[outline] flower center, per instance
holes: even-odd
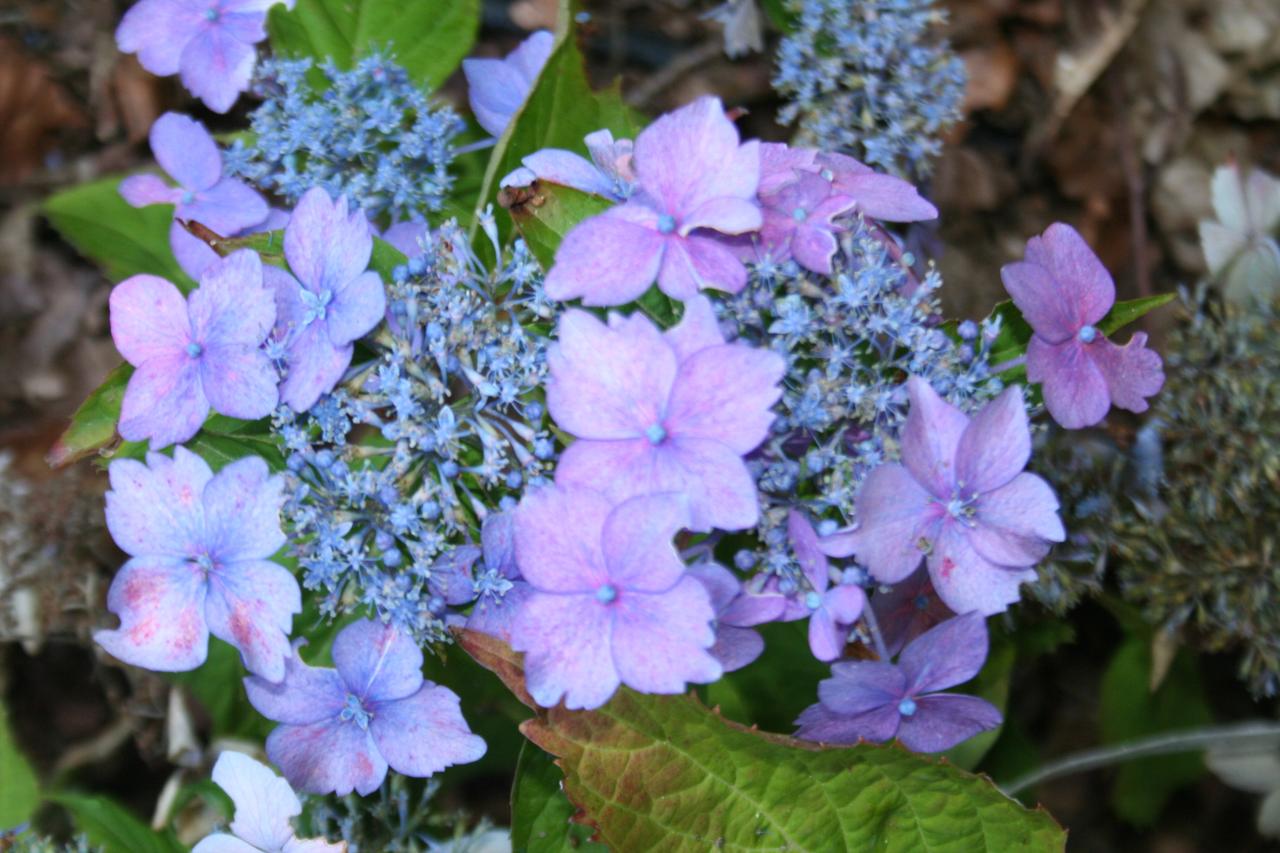
[[[597,589],[595,597],[599,602],[607,604],[613,602],[617,596],[617,590],[612,584],[606,583]]]
[[[204,11],[203,16],[207,21],[212,22],[217,21],[220,16],[220,13],[217,7],[209,7]]]
[[[659,423],[654,423],[645,430],[645,435],[651,445],[658,445],[666,438],[667,433],[664,427]]]
[[[326,289],[319,293],[315,293],[303,287],[301,291],[301,299],[304,309],[304,325],[308,325],[313,322],[326,319],[327,307],[331,302],[333,297],[332,291]]]
[[[657,224],[658,231],[663,234],[670,234],[676,229],[676,221],[674,217],[668,214],[664,214],[659,217]]]
[[[947,514],[956,520],[971,526],[974,524],[973,519],[976,513],[976,496],[968,496],[957,489],[944,505]]]
[[[810,610],[816,610],[821,605],[822,597],[815,591],[809,591],[806,595],[804,601],[806,607]]]
[[[365,709],[360,699],[353,694],[348,693],[345,700],[345,704],[339,716],[342,721],[353,721],[363,730],[367,730],[374,715]]]
[[[916,703],[910,698],[905,698],[899,703],[898,708],[900,715],[907,717],[913,716],[917,709]]]
[[[196,557],[194,561],[206,577],[214,570],[215,565],[211,557],[206,554],[201,554]]]
[[[1083,343],[1091,343],[1097,336],[1097,329],[1091,325],[1085,325],[1079,330],[1077,335],[1079,340]]]
[[[804,222],[808,216],[808,212],[802,207],[796,207],[791,214],[794,221],[799,222]]]
[[[201,356],[203,352],[203,348],[202,345],[196,342],[189,342],[186,347],[185,350],[189,357],[193,358],[197,358]]]
[[[181,197],[181,203],[184,205],[189,205],[193,203],[195,198],[194,193],[190,191],[184,191]]]

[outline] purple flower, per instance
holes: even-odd
[[[136,53],[142,66],[157,76],[180,74],[183,85],[214,112],[227,113],[241,92],[249,88],[256,59],[256,44],[266,38],[265,21],[267,9],[279,1],[292,8],[294,0],[140,0],[125,15],[115,33],[118,48],[125,53]]]
[[[746,284],[746,270],[731,249],[710,233],[739,234],[759,229],[762,219],[755,202],[759,173],[759,143],[740,145],[738,133],[717,98],[705,97],[661,117],[639,134],[635,144],[636,191],[626,203],[579,223],[564,237],[546,279],[547,296],[562,301],[580,297],[585,305],[618,305],[632,301],[645,292],[656,277],[661,290],[675,299],[689,300],[704,287],[737,293]]]
[[[227,751],[221,753],[212,771],[212,779],[231,799],[235,808],[234,817],[229,828],[232,834],[216,833],[206,837],[193,848],[192,853],[323,853],[346,853],[346,842],[331,843],[323,839],[296,839],[290,820],[301,813],[301,803],[289,784],[264,765],[242,753]]]
[[[1100,423],[1112,405],[1139,413],[1149,408],[1145,398],[1157,393],[1164,383],[1160,354],[1146,348],[1146,333],[1136,333],[1124,348],[1111,343],[1096,326],[1114,305],[1115,289],[1111,276],[1079,234],[1068,225],[1057,223],[1027,242],[1025,260],[1004,266],[1001,271],[1004,286],[1034,332],[1027,351],[1027,380],[1041,383],[1046,407],[1057,422],[1072,430]]]
[[[756,246],[751,253],[762,252],[777,262],[793,258],[802,266],[816,273],[831,274],[831,261],[838,248],[835,234],[842,230],[832,219],[853,210],[855,203],[852,198],[837,193],[830,182],[816,174],[804,172],[771,194],[761,194],[760,201],[763,213],[763,224],[757,237],[749,238]]]
[[[998,613],[1018,599],[1018,585],[1036,578],[1031,567],[1045,556],[1052,542],[1062,542],[1066,535],[1057,513],[1058,501],[1044,479],[1022,471],[1030,457],[1031,439],[1020,387],[1011,386],[971,418],[938,396],[926,381],[912,376],[907,383],[912,406],[902,432],[902,464],[883,464],[869,474],[856,500],[857,529],[822,540],[822,548],[831,556],[855,555],[879,582],[892,584],[909,577],[926,554],[932,583],[941,599],[955,612]]]
[[[817,534],[808,520],[796,510],[790,510],[788,517],[788,537],[810,587],[801,593],[800,601],[810,616],[808,637],[811,650],[818,660],[829,661],[840,658],[846,644],[849,629],[859,618],[866,603],[866,596],[861,587],[851,584],[839,584],[831,586],[830,569],[826,556],[821,550]]]
[[[512,648],[524,652],[529,695],[548,708],[563,698],[568,709],[601,707],[622,683],[643,693],[681,693],[689,682],[712,682],[722,675],[721,665],[706,651],[716,642],[711,623],[715,615],[705,588],[686,569],[671,541],[675,533],[688,525],[688,508],[678,494],[650,494],[615,504],[600,494],[584,488],[549,486],[527,494],[516,509],[516,553],[521,572],[533,589],[518,612],[512,631]]]
[[[407,220],[395,222],[383,232],[382,239],[393,246],[409,259],[425,254],[422,241],[429,231],[429,225],[422,219],[415,218]]]
[[[348,213],[346,198],[333,202],[319,186],[302,195],[284,232],[284,254],[294,275],[270,266],[266,275],[274,289],[278,314],[275,335],[285,346],[287,373],[280,387],[280,399],[298,413],[306,410],[341,380],[353,357],[354,341],[371,331],[385,316],[386,299],[382,281],[375,271],[366,271],[373,246],[369,223],[359,210]]]
[[[286,543],[277,517],[283,500],[283,480],[270,475],[264,460],[252,456],[229,464],[215,476],[203,459],[178,446],[172,459],[157,453],[148,454],[146,465],[133,460],[116,460],[109,467],[111,489],[106,496],[106,520],[113,539],[131,558],[115,576],[108,594],[108,608],[121,618],[120,628],[95,632],[95,640],[108,652],[124,662],[159,672],[193,670],[205,661],[209,632],[238,648],[248,671],[278,681],[284,674],[292,615],[302,610],[298,583],[289,571],[268,559]]]
[[[514,513],[502,512],[489,515],[482,524],[481,535],[484,570],[475,579],[476,602],[466,621],[466,628],[497,637],[510,645],[512,623],[522,603],[531,593],[531,587],[522,579],[515,557],[515,534]]]
[[[509,123],[522,106],[550,55],[554,44],[554,36],[543,29],[532,34],[503,59],[481,58],[464,59],[462,65],[469,89],[469,101],[473,114],[482,128],[495,137],[501,136]]]
[[[815,161],[818,153],[815,149],[792,147],[783,143],[760,143],[760,177],[758,192],[761,196],[774,194],[804,174],[815,173],[819,171]]]
[[[715,616],[715,643],[708,651],[720,664],[724,672],[732,672],[746,666],[758,658],[765,648],[763,638],[750,626],[774,620],[781,611],[781,601],[768,602],[758,597],[753,600],[743,593],[741,584],[734,574],[719,564],[709,561],[688,567],[688,573],[700,581],[707,590]],[[747,625],[733,624],[734,618],[746,621]],[[751,602],[752,610],[749,616],[744,604]]]
[[[543,149],[521,159],[524,165],[503,178],[501,186],[529,186],[535,179],[569,187],[624,202],[632,193],[636,179],[633,167],[633,142],[626,139],[615,141],[610,130],[604,129],[587,135],[584,141],[591,157],[590,161],[573,152],[561,149]]]
[[[833,152],[823,152],[816,155],[815,164],[821,175],[832,183],[836,192],[853,200],[857,210],[872,219],[895,222],[907,222],[936,219],[939,213],[931,203],[920,197],[915,187],[903,179],[890,175],[878,173],[854,158]]]
[[[745,529],[755,525],[759,512],[756,486],[742,458],[763,441],[774,418],[770,408],[780,395],[778,383],[786,367],[781,356],[769,351],[725,342],[706,297],[692,298],[679,325],[663,334],[643,315],[611,316],[608,327],[585,311],[571,310],[560,317],[557,342],[548,352],[547,408],[560,428],[578,438],[563,453],[556,471],[557,482],[591,487],[617,502],[633,496],[661,492],[682,493],[689,501],[692,530]]]
[[[266,740],[267,754],[296,789],[311,793],[368,794],[380,786],[389,768],[406,776],[427,777],[451,765],[476,761],[486,752],[485,741],[471,733],[460,712],[458,696],[446,688],[423,679],[421,650],[396,628],[361,619],[343,629],[334,640],[332,654],[336,669],[307,666],[295,651],[287,663],[283,680],[277,685],[255,676],[244,679],[250,703],[267,718],[281,723]]]
[[[832,667],[833,677],[819,683],[819,703],[807,709],[797,718],[798,737],[821,742],[851,744],[861,739],[881,743],[895,737],[906,747],[916,752],[940,752],[1001,723],[1000,711],[986,701],[976,697],[938,693],[974,678],[986,660],[989,641],[982,616],[975,612],[950,619],[917,638],[904,649],[896,665],[877,661],[839,663]]]
[[[126,386],[118,430],[128,440],[150,439],[152,450],[190,439],[199,429],[211,409],[234,418],[253,420],[269,415],[277,404],[276,371],[259,348],[269,333],[276,314],[271,292],[263,287],[263,269],[257,253],[241,249],[207,269],[198,288],[185,298],[173,283],[152,275],[136,275],[115,286],[110,297],[110,324],[115,345],[127,361],[137,368]]]
[[[221,257],[208,243],[192,234],[175,218],[170,228],[169,237],[171,249],[179,265],[188,275],[197,280],[203,275],[204,271]],[[289,220],[289,212],[276,208],[270,208],[266,219],[254,225],[222,235],[234,238],[281,230],[286,227]]]
[[[874,612],[879,630],[887,651],[891,655],[897,655],[907,643],[939,623],[954,615],[934,590],[927,569],[921,568],[904,580],[885,590],[876,592],[870,599],[870,606]]]

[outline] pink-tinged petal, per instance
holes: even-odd
[[[820,548],[818,536],[812,525],[802,513],[792,508],[788,513],[787,527],[788,537],[794,554],[813,590],[820,594],[829,587],[829,564],[824,553]]]
[[[162,168],[184,189],[193,193],[208,190],[218,183],[222,176],[222,160],[215,141],[201,123],[187,116],[168,111],[155,121],[150,130],[149,139],[153,154]]]
[[[553,707],[563,698],[567,709],[594,709],[606,703],[621,683],[614,664],[612,644],[612,610],[591,595],[564,595],[535,592],[526,601],[517,615],[512,632],[512,649],[525,652],[526,683],[532,698],[544,707]]]
[[[906,646],[897,663],[907,680],[906,692],[913,695],[944,690],[967,682],[981,670],[988,653],[988,634],[983,616],[975,611],[945,621],[926,632]]]
[[[548,411],[560,428],[580,438],[605,439],[631,438],[643,435],[653,425],[660,424],[677,368],[675,352],[652,323],[638,314],[613,329],[583,311],[571,310],[562,315],[558,328],[558,340],[547,353],[550,372],[546,393]]]
[[[420,649],[402,629],[367,619],[350,624],[340,632],[334,642],[332,652],[334,663],[349,691],[364,699],[382,702],[397,700],[413,695],[422,687],[424,680],[422,675],[423,655]]]
[[[205,513],[205,539],[211,551],[221,560],[266,560],[284,546],[286,539],[280,525],[279,512],[284,500],[284,479],[273,475],[260,457],[247,457],[228,464],[204,486],[202,497]]]
[[[260,224],[268,217],[269,208],[264,198],[247,185],[235,179],[224,179],[216,183],[212,188],[199,192],[190,204],[180,204],[175,213],[176,218],[198,222],[223,235],[229,235]]]
[[[499,638],[510,645],[512,626],[522,604],[533,592],[531,585],[522,581],[513,581],[512,587],[497,601],[488,596],[482,596],[475,605],[466,622],[466,628]]]
[[[128,177],[121,181],[118,191],[127,203],[134,207],[142,207],[154,204],[178,204],[184,191],[170,186],[157,176],[149,174],[139,174]]]
[[[114,657],[126,663],[155,671],[171,672],[195,669],[203,663],[207,654],[208,629],[204,617],[206,586],[201,574],[192,564],[164,558],[135,557],[124,565],[113,580],[107,599],[107,608],[120,617],[120,628],[95,632],[94,640]]]
[[[302,726],[284,725],[275,729],[266,740],[266,752],[271,761],[283,771],[294,790],[317,794],[333,793],[344,796],[354,791],[363,796],[371,793],[380,786],[387,773],[387,765],[369,733],[353,722],[342,722],[335,719]]]
[[[106,519],[109,531],[118,546],[132,556],[167,556],[184,560],[203,538],[205,528],[202,494],[213,475],[205,461],[183,448],[178,448],[174,459],[158,454],[148,454],[149,466],[135,460],[121,459],[113,461],[109,467],[110,489],[106,495]]]
[[[721,623],[716,627],[716,643],[707,651],[721,666],[724,673],[736,671],[750,664],[763,653],[765,646],[764,640],[756,630],[732,626]]]
[[[389,243],[408,258],[412,258],[422,255],[424,251],[421,240],[428,233],[429,229],[426,221],[416,219],[393,224],[383,233],[382,238],[385,242]]]
[[[213,409],[221,414],[244,420],[256,420],[270,415],[279,401],[277,373],[269,358],[255,346],[232,344],[208,347],[200,360],[201,381],[204,392]]]
[[[683,362],[700,350],[724,344],[725,340],[718,323],[714,309],[707,298],[699,295],[684,303],[684,313],[679,323],[664,333],[664,337],[674,350],[679,362]]]
[[[854,744],[859,741],[882,742],[889,740],[897,732],[900,716],[895,705],[891,704],[872,709],[861,714],[850,716],[834,713],[820,703],[805,710],[796,721],[797,727],[796,736],[807,740],[835,744]]]
[[[1027,247],[1027,259],[1049,268],[1057,286],[1072,307],[1072,318],[1076,328],[1099,322],[1115,303],[1115,288],[1111,275],[1094,252],[1075,229],[1063,223],[1055,223],[1048,228],[1040,238],[1032,238]]]
[[[963,433],[956,449],[956,481],[968,492],[988,492],[1003,486],[1021,473],[1030,458],[1031,448],[1029,425],[1020,385],[1011,385],[974,415]]]
[[[280,850],[294,835],[289,819],[301,813],[301,803],[286,781],[263,764],[240,752],[224,751],[220,755],[212,770],[212,779],[231,799],[235,807],[234,816],[230,829],[240,838],[265,850]]]
[[[336,345],[343,345],[353,342],[372,331],[382,320],[386,311],[386,294],[379,274],[370,270],[359,275],[334,292],[333,302],[327,308],[325,322],[330,340]]]
[[[741,234],[759,229],[762,223],[762,212],[753,200],[726,196],[706,200],[691,211],[681,220],[679,233],[683,236],[689,235],[694,229],[705,228],[731,235]]]
[[[638,496],[618,504],[605,519],[602,537],[602,550],[610,579],[616,586],[630,590],[657,593],[670,589],[685,573],[685,565],[673,543],[674,536],[689,523],[689,510],[684,495],[667,493]]]
[[[857,499],[856,512],[860,527],[849,537],[852,551],[878,582],[895,583],[912,574],[929,548],[929,543],[920,541],[929,535],[936,521],[930,510],[932,498],[901,465],[883,464],[873,470],[865,480]]]
[[[567,150],[550,148],[541,150],[522,158],[522,163],[535,174],[538,179],[607,197],[613,197],[615,192],[614,181],[591,162],[577,154]]]
[[[1071,340],[1079,330],[1069,292],[1056,281],[1048,268],[1028,260],[1011,263],[1001,267],[1001,279],[1012,300],[1037,336],[1047,341],[1058,342]]]
[[[747,277],[746,269],[731,247],[710,236],[694,234],[682,239],[666,240],[666,248],[658,274],[658,283],[662,291],[673,298],[683,301],[690,299],[702,289],[713,289],[737,294],[745,285]]]
[[[855,158],[848,155],[832,152],[817,152],[815,160],[817,166],[829,172],[833,181],[848,177],[875,173],[873,169]]]
[[[609,579],[600,540],[613,505],[605,496],[591,490],[557,485],[526,493],[515,511],[515,551],[521,574],[528,582],[541,591],[561,593],[593,593]],[[566,519],[573,519],[573,524],[565,524]]]
[[[189,296],[189,308],[194,339],[207,348],[223,344],[237,344],[256,347],[264,341],[277,320],[274,293],[264,285],[263,267],[257,252],[242,248],[205,269],[198,288]]]
[[[1058,514],[1059,504],[1050,486],[1035,474],[1021,473],[1003,487],[982,495],[976,507],[975,526],[969,530],[969,541],[976,551],[986,559],[998,565],[1014,567],[1031,566],[1043,559],[1048,552],[1051,543],[1065,540],[1065,530]]]
[[[907,688],[907,679],[898,667],[883,661],[856,661],[836,664],[832,668],[833,677],[819,683],[818,694],[823,706],[836,713],[846,716],[856,716],[886,705],[895,705],[905,695]]]
[[[1094,361],[1085,354],[1084,348],[1077,339],[1072,338],[1060,344],[1049,343],[1037,335],[1033,335],[1027,349],[1027,381],[1041,383],[1045,405],[1053,419],[1068,429],[1079,429],[1097,424],[1105,417],[1111,406],[1110,394],[1105,377]]]
[[[179,0],[141,0],[126,12],[114,35],[122,53],[136,53],[141,64],[148,71],[158,76],[168,76],[178,73],[183,49],[206,23],[201,10]]]
[[[797,228],[790,241],[790,253],[800,265],[814,272],[828,275],[832,270],[832,260],[838,248],[837,240],[830,231],[820,227],[811,226]]]
[[[774,417],[771,407],[781,396],[780,381],[786,369],[785,361],[778,353],[737,343],[703,348],[683,361],[674,381],[663,425],[671,437],[712,439],[721,443],[740,454],[751,452],[766,438]]]
[[[548,297],[563,301],[581,297],[585,305],[618,305],[634,301],[646,291],[658,275],[663,260],[665,239],[654,227],[635,221],[647,217],[656,219],[656,215],[633,201],[602,214],[585,220],[569,231],[557,250],[554,265],[546,275],[545,290]]]
[[[178,288],[163,278],[144,274],[130,277],[114,287],[109,298],[111,334],[116,347],[128,362],[136,366],[155,358],[166,358],[185,353],[185,347],[191,339],[191,326],[186,302]]]
[[[391,769],[406,776],[428,777],[450,766],[477,761],[486,753],[486,745],[483,739],[471,733],[460,709],[458,696],[446,688],[427,682],[415,693],[407,698],[376,704],[369,730],[375,743]]]
[[[688,682],[707,683],[717,680],[723,673],[721,666],[707,651],[715,643],[715,634],[710,624],[715,616],[705,587],[694,577],[683,577],[673,588],[658,594],[647,594],[628,590],[621,592],[612,606],[614,610],[612,645],[613,658],[622,683],[643,693],[673,694],[683,692]]]
[[[330,342],[322,323],[313,323],[305,328],[292,341],[288,349],[286,375],[279,387],[280,400],[296,412],[305,412],[313,406],[321,395],[332,390],[342,378],[352,359],[354,351],[353,346],[336,347]]]
[[[118,431],[123,438],[132,441],[150,440],[150,447],[157,450],[187,440],[196,434],[209,412],[210,405],[201,388],[198,362],[183,353],[175,355],[151,358],[138,367],[127,384],[122,404]]]
[[[815,163],[818,152],[813,149],[791,147],[783,143],[766,143],[760,143],[759,151],[760,177],[758,191],[759,195],[764,196],[773,194],[786,185],[796,180],[802,172],[816,169]]]
[[[952,525],[944,525],[928,557],[928,565],[933,586],[942,600],[955,613],[968,613],[975,610],[986,616],[1001,612],[1020,599],[1019,587],[1023,583],[1035,582],[1035,570],[1010,569],[991,563],[974,550],[965,532]]]
[[[210,574],[206,611],[210,633],[238,648],[247,671],[271,681],[281,681],[285,676],[285,663],[291,653],[289,637],[293,614],[301,612],[301,596],[297,581],[289,571],[276,563],[261,560],[232,563]]]
[[[291,270],[308,289],[318,293],[324,290],[338,291],[367,269],[372,249],[372,238],[369,223],[360,210],[349,211],[346,197],[332,201],[323,188],[315,187],[305,193],[296,206],[285,232],[284,249]]]
[[[170,246],[179,265],[191,278],[198,281],[205,271],[221,258],[205,241],[191,234],[175,219],[171,225],[169,235]]]
[[[680,219],[705,201],[723,196],[751,199],[755,194],[759,179],[759,145],[750,145],[748,152],[740,153],[738,131],[726,116],[721,102],[715,97],[701,97],[692,103],[660,117],[639,134],[635,143],[635,161],[639,182],[646,192],[660,202],[664,212]]]
[[[903,464],[915,479],[935,496],[948,501],[955,486],[955,467],[957,449],[970,419],[965,414],[939,396],[929,383],[920,377],[911,376],[907,384],[910,401],[910,409],[902,432],[901,449]]]
[[[1121,347],[1104,338],[1096,340],[1083,348],[1085,353],[1104,376],[1113,405],[1134,412],[1144,412],[1149,408],[1145,398],[1155,395],[1163,387],[1164,377],[1161,356],[1156,352],[1146,348],[1147,337],[1145,333],[1139,332],[1134,334],[1129,343]]]
[[[337,717],[344,707],[347,688],[336,670],[329,668],[311,667],[302,661],[296,650],[303,641],[296,642],[292,656],[286,659],[284,679],[277,683],[255,676],[246,677],[243,681],[248,699],[257,711],[268,719],[289,725],[308,725],[322,722]]]
[[[239,40],[222,28],[210,26],[195,36],[183,50],[180,62],[181,79],[184,86],[210,109],[218,113],[228,112],[240,94],[249,88],[256,59],[256,51],[254,47]]]
[[[873,219],[892,222],[912,222],[936,219],[938,214],[937,208],[920,196],[916,188],[908,182],[894,176],[874,173],[855,174],[834,181],[836,190],[852,199],[860,212]]]
[[[202,839],[192,849],[192,853],[261,853],[261,848],[247,843],[233,836],[222,833],[216,833]]]
[[[916,711],[909,717],[903,717],[896,738],[907,748],[917,752],[930,753],[944,751],[983,731],[994,729],[1003,722],[999,710],[985,700],[975,697],[959,695],[932,695],[915,699]]]

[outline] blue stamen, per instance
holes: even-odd
[[[595,597],[602,603],[608,604],[615,600],[617,596],[617,590],[612,584],[606,583],[598,588]]]
[[[899,703],[898,707],[899,713],[903,716],[908,717],[913,716],[917,709],[916,703],[911,698],[905,698]]]
[[[1078,339],[1084,343],[1091,343],[1097,336],[1097,329],[1091,325],[1084,325],[1078,332]]]
[[[666,437],[667,433],[664,427],[658,423],[654,423],[645,430],[645,435],[651,444],[655,446],[661,443]]]
[[[367,730],[373,715],[365,709],[360,699],[353,694],[347,693],[345,703],[339,717],[343,721],[353,721],[363,730]]]
[[[195,198],[194,193],[190,191],[185,191],[181,197],[181,203],[185,205],[189,205],[193,203]]]
[[[792,218],[797,222],[803,222],[807,219],[808,215],[807,211],[801,207],[796,207],[792,213]]]
[[[217,21],[220,16],[219,10],[215,7],[210,7],[204,11],[203,16],[207,21],[212,22]]]
[[[811,610],[816,610],[822,604],[822,597],[815,591],[811,591],[806,594],[804,601],[807,608]]]
[[[191,342],[186,346],[185,350],[189,357],[194,358],[200,357],[203,352],[203,348],[199,343]]]
[[[658,231],[663,234],[670,234],[676,229],[676,221],[674,217],[668,214],[664,214],[659,217],[657,224]]]

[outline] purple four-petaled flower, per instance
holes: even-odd
[[[843,582],[832,585],[828,560],[821,549],[818,535],[806,517],[794,509],[788,514],[788,534],[793,550],[808,583],[808,588],[799,592],[799,602],[809,617],[808,639],[811,650],[816,658],[823,661],[835,660],[842,655],[850,627],[858,620],[866,603],[866,595],[860,586]]]
[[[744,594],[741,583],[733,573],[715,562],[707,561],[688,567],[688,574],[698,579],[707,590],[715,615],[714,627],[716,641],[708,651],[721,665],[725,673],[738,670],[754,661],[764,650],[764,640],[753,627],[778,618],[783,606],[780,596],[773,600]]]
[[[589,134],[583,139],[592,160],[565,149],[542,149],[522,158],[522,166],[503,178],[500,186],[529,186],[535,179],[569,187],[619,201],[625,201],[633,192],[636,179],[633,164],[634,143],[628,139],[615,140],[607,128]]]

